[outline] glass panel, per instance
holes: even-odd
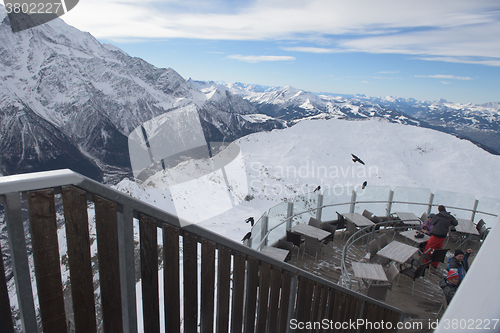
[[[348,213],[350,210],[351,201],[352,197],[353,187],[340,187],[336,188],[334,187],[324,192],[323,201],[323,206],[329,206],[322,209],[321,218],[322,221],[337,220],[337,216],[336,212],[343,213]]]
[[[293,211],[294,215],[299,213],[303,213],[293,218],[293,224],[294,225],[300,223],[308,223],[311,216],[312,217],[316,217],[316,209],[314,209],[318,207],[318,193],[306,193],[308,194],[300,195],[294,198],[294,203]],[[310,212],[304,212],[310,210]]]
[[[256,249],[257,249],[261,241],[262,237],[262,224],[263,226],[262,220],[262,216],[254,225],[252,229],[252,237],[251,248]]]
[[[393,192],[393,203],[391,207],[391,212],[409,212],[414,213],[417,217],[421,217],[423,212],[427,213],[431,194],[431,189],[421,188],[396,187]]]
[[[356,201],[360,203],[355,204],[355,212],[362,213],[365,209],[371,212],[377,216],[387,216],[388,214],[387,210],[388,204],[389,196],[391,189],[390,187],[381,187],[376,186],[372,187],[367,187],[364,189],[357,189]],[[372,202],[374,201],[381,201],[379,202]]]
[[[472,211],[474,207],[475,203],[475,196],[471,194],[460,193],[444,191],[437,191],[434,196],[433,203],[433,207],[432,212],[437,213],[437,205],[444,205],[449,212],[453,215],[458,218],[471,219],[472,215]]]
[[[497,216],[492,216],[483,213],[489,213],[498,215],[500,212],[500,200],[496,199],[483,197],[479,200],[477,208],[477,212],[484,212],[482,213],[476,213],[474,220],[474,223],[478,224],[476,223],[481,219],[483,219],[489,227],[493,227],[493,225],[497,222],[498,218]]]
[[[278,240],[286,235],[286,223],[282,222],[287,218],[288,203],[284,202],[280,204],[269,209],[268,216],[268,226],[270,230],[276,227],[277,228],[271,231],[268,237],[268,245],[274,245]]]

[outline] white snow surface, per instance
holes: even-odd
[[[204,212],[208,208],[202,203],[189,205],[200,209],[192,213],[202,221],[197,224],[238,242],[251,228],[243,221],[252,215],[256,220],[271,207],[301,194],[310,193],[320,184],[323,190],[351,186],[358,187],[366,180],[369,186],[412,187],[429,188],[433,192],[440,190],[474,195],[479,200],[483,197],[500,199],[500,191],[495,180],[500,179],[500,156],[492,155],[466,140],[462,140],[447,134],[429,129],[392,123],[374,119],[358,121],[349,121],[337,119],[303,120],[290,128],[252,134],[235,141],[240,146],[246,171],[249,196],[254,197],[217,216],[203,221]],[[161,181],[164,177],[157,174],[141,185],[127,179],[116,185],[118,189],[167,211],[175,214],[175,208],[167,184]],[[212,197],[216,194],[207,186],[196,189],[196,197]],[[183,171],[196,169],[197,161],[191,161],[192,166],[182,164]],[[362,159],[366,165],[352,162],[351,153]]]

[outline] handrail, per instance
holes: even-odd
[[[183,239],[184,269],[197,271],[197,264],[193,265],[192,260],[199,261],[204,268],[200,273],[214,277],[215,266],[220,271],[216,274],[227,282],[227,289],[222,288],[222,284],[208,284],[211,278],[201,279],[201,304],[199,304],[197,295],[193,293],[192,285],[183,288],[185,292],[191,293],[180,302],[194,302],[201,314],[201,325],[210,325],[211,317],[213,321],[213,308],[204,308],[207,297],[214,302],[213,291],[221,292],[227,291],[227,296],[217,295],[216,299],[226,299],[229,305],[229,283],[237,278],[229,274],[241,273],[245,281],[241,286],[245,291],[245,295],[240,297],[239,309],[245,309],[249,319],[244,324],[246,329],[253,330],[255,317],[259,327],[271,324],[277,318],[268,317],[267,312],[279,313],[284,324],[295,317],[309,321],[317,319],[318,313],[313,313],[307,305],[314,301],[319,303],[319,298],[313,296],[316,289],[325,291],[324,306],[329,303],[328,313],[322,312],[326,318],[332,318],[337,311],[341,311],[342,318],[362,318],[370,315],[364,309],[376,307],[380,309],[389,321],[402,321],[404,314],[401,310],[352,291],[313,274],[286,263],[275,260],[253,249],[197,225],[188,223],[171,214],[69,170],[60,170],[22,175],[0,177],[0,204],[4,206],[13,265],[14,278],[18,287],[28,292],[19,302],[23,327],[29,327],[31,331],[38,326],[31,294],[31,289],[18,282],[27,277],[30,285],[26,245],[19,243],[13,235],[15,229],[19,232],[18,237],[24,238],[23,217],[21,213],[21,193],[26,199],[41,197],[37,207],[49,215],[48,226],[52,223],[50,218],[56,219],[55,210],[44,211],[45,202],[50,202],[55,194],[61,193],[64,205],[66,192],[70,191],[72,186],[86,196],[83,208],[86,215],[88,201],[94,202],[97,221],[107,227],[109,220],[117,220],[117,247],[116,266],[110,266],[108,271],[113,272],[113,267],[119,266],[119,273],[114,273],[118,280],[111,283],[111,287],[121,286],[121,297],[118,293],[122,310],[118,311],[112,302],[106,304],[115,308],[112,313],[120,313],[120,322],[123,321],[123,331],[135,332],[137,327],[135,275],[133,219],[138,219],[140,228],[141,266],[143,307],[154,307],[154,299],[158,300],[158,282],[150,284],[146,279],[158,274],[156,264],[158,255],[156,245],[152,246],[151,242],[156,242],[156,228],[163,228],[164,236],[171,229],[177,230],[177,241],[163,244],[166,252],[165,246],[176,246],[179,254],[179,234]],[[229,261],[233,255],[235,266],[237,258],[243,258],[243,265],[233,269],[222,264],[225,249],[230,249]],[[219,317],[225,308],[229,314],[228,305],[217,304],[218,325],[229,325],[223,321],[235,319]],[[143,311],[145,325],[157,325],[153,311]],[[342,306],[343,302],[352,302],[360,302],[359,312],[347,313],[348,308]],[[288,281],[288,284],[265,287],[265,274],[271,274],[271,281]],[[0,319],[4,318],[1,305],[9,300],[3,296],[0,289]],[[98,203],[112,209],[104,208],[105,215],[97,216]],[[99,257],[99,266],[103,271],[108,265],[104,257]],[[33,248],[33,256],[40,261],[42,250]],[[189,331],[186,325],[194,325],[191,318],[184,318],[185,330]],[[193,282],[190,275],[184,271],[184,283]],[[38,224],[39,215],[30,216],[30,223]],[[113,323],[113,317],[104,317],[104,325]],[[197,245],[202,243],[201,257],[197,256]],[[287,306],[276,308],[279,298]],[[42,325],[52,320],[42,315]],[[276,279],[272,277],[275,271],[282,276]],[[25,259],[26,266],[15,265]],[[99,233],[97,251],[101,251]],[[104,299],[104,286],[101,280],[101,291]],[[217,260],[213,255],[215,250],[219,251]],[[36,230],[31,230],[31,237],[36,236]],[[260,276],[261,281],[258,289],[256,281]],[[281,329],[290,332],[290,325]],[[40,302],[40,308],[46,307],[45,303]],[[223,267],[228,267],[227,273],[223,273]],[[64,206],[65,214],[64,219],[67,224],[66,210]],[[50,280],[62,278],[49,276]],[[78,304],[79,300],[73,297],[73,301]],[[179,277],[179,272],[174,272],[174,276]],[[271,299],[276,302],[273,309]],[[147,261],[154,266],[147,267]],[[238,294],[233,290],[232,297]],[[263,297],[263,301],[255,302]],[[159,311],[158,303],[155,310]],[[29,191],[30,195],[23,195]],[[57,247],[57,240],[53,244]]]
[[[371,201],[367,200],[357,200],[339,203],[329,204],[319,206],[295,213],[287,217],[279,223],[275,225],[266,231],[265,236],[261,238],[259,245],[255,248],[258,250],[262,248],[268,242],[268,238],[272,231],[273,231],[295,217],[308,213],[315,211],[321,211],[325,208],[339,206],[347,205],[368,204],[387,204],[391,206],[391,208],[393,204],[399,204],[420,205],[430,207],[436,207],[440,205],[427,202],[415,202],[396,200],[375,200]],[[477,214],[481,214],[496,217],[499,215],[497,214],[478,210],[475,208],[467,208],[451,206],[446,207],[451,210],[455,210],[466,211],[471,212],[473,217]],[[274,207],[272,207],[266,212],[264,212],[262,216],[267,216],[268,212]],[[391,212],[387,212],[387,216],[389,216]],[[318,197],[322,195],[319,193]],[[291,201],[292,204],[295,201]],[[253,231],[252,236],[253,238]]]

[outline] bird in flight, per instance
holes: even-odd
[[[321,188],[321,186],[317,186],[313,192],[316,192],[320,190]]]
[[[367,181],[364,181],[362,185],[362,189],[364,189],[367,185]]]
[[[360,158],[353,154],[351,154],[353,158],[352,161],[355,162],[353,163],[358,162],[362,164],[365,165],[365,164]]]
[[[254,218],[252,217],[250,217],[246,219],[245,222],[247,223],[251,222],[250,223],[253,228],[254,222]]]

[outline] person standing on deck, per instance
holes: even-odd
[[[440,205],[438,208],[438,213],[432,218],[431,223],[433,226],[431,233],[431,236],[423,252],[429,255],[436,249],[440,249],[443,245],[448,233],[450,226],[457,226],[458,222],[455,217],[454,217],[448,212],[444,206]],[[436,269],[438,267],[439,263],[436,262],[432,264]],[[428,262],[429,260],[425,258],[424,263]]]

